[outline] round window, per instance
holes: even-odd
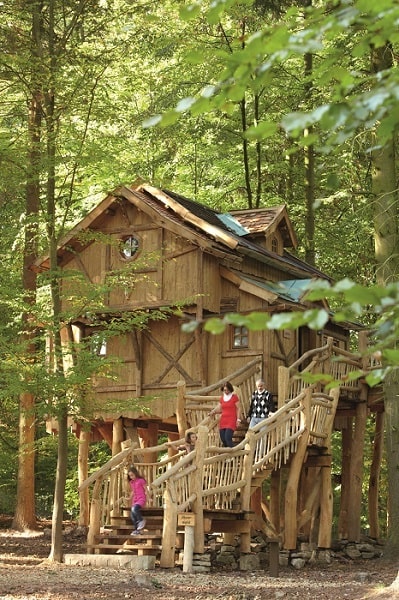
[[[139,242],[137,238],[133,236],[128,236],[122,240],[121,249],[121,254],[123,258],[128,259],[132,258],[136,255],[139,248]]]

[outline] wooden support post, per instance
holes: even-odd
[[[81,428],[79,437],[78,458],[78,482],[80,486],[88,477],[88,461],[90,438],[90,432]],[[84,489],[79,491],[79,499],[80,507],[78,525],[86,527],[89,523],[89,488]]]
[[[193,572],[193,557],[194,545],[195,523],[195,515],[192,513],[180,513],[178,516],[178,525],[184,526],[184,541],[183,564],[183,572],[188,573]]]
[[[180,437],[184,437],[187,429],[188,429],[188,423],[187,423],[185,407],[186,401],[186,384],[184,380],[182,380],[177,382],[177,390],[176,413],[176,417],[178,429]]]
[[[193,561],[194,539],[194,526],[186,526],[184,536],[184,543],[183,566],[183,573],[191,573],[193,570]]]
[[[240,491],[241,508],[246,514],[246,518],[248,522],[248,526],[247,531],[242,532],[240,535],[240,551],[243,553],[250,553],[251,549],[251,525],[249,521],[249,516],[251,505],[251,491],[252,469],[256,443],[254,431],[249,430],[247,433],[247,442],[246,447],[247,453],[244,457],[243,462],[243,471],[242,475],[243,479],[246,483]]]
[[[367,415],[367,404],[364,402],[356,405],[356,413],[352,449],[350,469],[350,475],[349,504],[348,506],[350,517],[348,525],[348,541],[360,542],[361,520],[362,486],[363,476],[364,442],[366,429]]]
[[[331,478],[331,468],[323,467],[320,473],[321,482],[320,499],[320,518],[318,542],[318,548],[330,548],[331,544],[333,511],[333,498]]]
[[[161,568],[173,568],[175,565],[175,550],[176,540],[177,518],[177,510],[176,505],[172,500],[169,489],[167,489],[165,493],[164,516],[163,524],[162,547],[160,562]]]
[[[112,449],[112,456],[114,456],[121,451],[121,445],[124,439],[123,420],[120,418],[113,421]]]
[[[279,540],[277,539],[271,538],[267,540],[269,545],[269,573],[271,577],[278,577],[279,573]]]
[[[380,534],[378,514],[379,498],[379,483],[382,457],[383,451],[384,429],[384,413],[378,412],[375,417],[375,427],[372,462],[370,472],[368,495],[369,521],[369,536],[375,539],[379,538]]]
[[[202,490],[203,485],[202,478],[205,455],[205,451],[208,444],[208,438],[209,432],[207,427],[203,426],[199,426],[197,434],[197,440],[195,448],[195,459],[196,469],[191,475],[191,491],[195,496],[192,507],[192,511],[195,515],[194,548],[194,552],[201,554],[204,552],[204,518],[203,513]]]
[[[280,522],[281,517],[280,512],[280,498],[281,476],[281,469],[277,470],[273,470],[271,474],[270,485],[270,521],[272,526],[275,531],[279,534],[281,529]]]
[[[254,515],[255,520],[257,521],[262,520],[262,488],[260,484],[253,492],[251,498],[251,510]]]
[[[289,370],[287,367],[280,365],[278,368],[278,408],[281,408],[286,402],[289,398],[289,383],[290,375]]]
[[[338,523],[338,535],[339,539],[348,539],[349,506],[349,497],[351,481],[350,464],[352,449],[352,433],[353,419],[349,416],[346,420],[346,427],[342,429],[342,442],[341,446],[342,450],[341,465],[341,488],[340,509]]]
[[[147,448],[156,447],[158,444],[159,424],[156,422],[148,422],[147,427],[140,429],[140,434],[144,442],[144,447]],[[157,462],[158,454],[156,450],[152,453],[146,454],[145,461],[147,463],[153,463]]]
[[[305,393],[305,397],[303,402],[304,406],[304,431],[298,441],[297,451],[293,456],[290,468],[285,494],[285,522],[284,527],[285,531],[284,548],[289,550],[296,549],[297,539],[297,509],[298,487],[301,471],[306,453],[309,436],[312,393],[309,388]]]
[[[320,479],[321,477],[320,504],[320,518],[318,544],[320,548],[331,548],[333,510],[333,499],[332,480],[331,465],[321,467]],[[331,437],[332,433],[333,424],[339,400],[340,392],[339,387],[332,389],[330,395],[332,399],[332,406],[327,417],[324,425],[327,436],[326,445],[328,452],[331,453],[332,441]]]
[[[93,553],[92,547],[95,543],[96,539],[100,532],[101,508],[101,502],[100,497],[103,478],[99,477],[94,485],[92,498],[90,512],[90,521],[88,534],[87,541],[87,553]]]

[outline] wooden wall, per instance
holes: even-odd
[[[114,283],[104,298],[105,305],[114,312],[145,307],[149,309],[182,302],[185,310],[200,320],[209,316],[218,316],[224,312],[244,312],[267,310],[269,306],[265,300],[240,290],[237,285],[221,277],[220,266],[233,267],[246,273],[273,281],[289,279],[286,273],[251,259],[241,257],[228,250],[208,253],[177,233],[163,227],[161,221],[151,217],[122,199],[110,212],[102,224],[102,230],[96,241],[83,248],[79,255],[72,257],[65,269],[80,271],[79,282],[70,277],[63,282],[65,298],[75,291],[80,302],[85,292],[85,285],[104,283],[105,279],[123,273],[123,281],[118,284]],[[184,379],[188,389],[196,389],[222,379],[256,357],[263,357],[263,373],[269,390],[276,394],[278,366],[292,364],[298,357],[300,345],[297,331],[250,331],[248,348],[234,348],[232,342],[232,327],[228,328],[222,336],[198,331],[188,334],[181,330],[182,323],[176,315],[165,321],[151,321],[146,329],[110,339],[107,344],[107,354],[115,356],[120,362],[113,369],[114,379],[98,378],[95,382],[95,395],[99,406],[107,406],[106,413],[136,418],[144,413],[135,404],[135,397],[147,397],[153,414],[162,419],[170,417],[174,413],[176,385],[179,380]],[[120,251],[120,241],[128,235],[134,235],[139,241],[139,250],[132,260],[124,258]],[[310,336],[304,332],[305,346],[310,344]],[[64,300],[64,309],[70,301]]]

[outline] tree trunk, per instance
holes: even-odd
[[[315,160],[314,145],[311,143],[304,148],[305,178],[305,192],[306,206],[305,229],[305,261],[312,265],[315,265],[315,212],[314,208],[315,192]],[[307,53],[304,58],[305,62],[305,75],[306,79],[305,88],[305,96],[310,106],[311,103],[312,91],[313,84],[309,79],[312,73],[313,65],[313,54]],[[311,136],[313,128],[309,127],[304,133],[305,137]]]
[[[56,60],[54,24],[54,4],[52,0],[49,4],[48,41],[48,47],[50,62],[50,76],[48,88],[45,97],[45,105],[47,140],[47,230],[49,247],[50,269],[50,285],[53,316],[52,322],[54,343],[54,372],[58,379],[59,385],[64,375],[61,343],[61,305],[57,253],[56,216],[55,187],[56,138],[55,95],[55,82]],[[52,534],[49,560],[56,562],[61,562],[63,557],[62,542],[62,534],[64,507],[65,489],[67,473],[68,441],[68,430],[67,426],[68,414],[68,402],[66,397],[62,397],[57,393],[54,399],[58,423],[58,446],[57,465],[52,522]]]
[[[372,182],[375,207],[374,216],[376,269],[377,281],[381,286],[397,280],[399,265],[398,198],[395,158],[395,142],[393,138],[383,146],[374,151],[372,155],[373,167],[373,177]],[[388,538],[384,553],[388,557],[397,557],[399,552],[399,504],[396,500],[399,496],[399,405],[398,401],[399,385],[399,371],[396,369],[387,376],[384,382],[384,393],[386,424],[386,441],[388,476],[388,504],[389,508],[388,523]],[[380,48],[372,50],[371,59],[373,72],[379,72],[393,67],[392,49],[389,43]]]
[[[384,383],[385,399],[386,444],[386,449],[388,480],[388,534],[384,552],[384,557],[396,559],[399,555],[399,505],[398,501],[399,495],[399,404],[398,400],[399,392],[399,385],[397,373],[395,372],[387,376]]]
[[[67,407],[65,406],[58,414],[58,450],[55,489],[52,519],[51,549],[48,560],[54,562],[62,562],[63,556],[63,523],[64,509],[65,487],[67,472],[67,466],[68,446],[67,437],[68,433],[67,422]]]
[[[36,299],[37,276],[30,266],[37,257],[37,240],[40,191],[39,177],[41,153],[40,147],[42,111],[41,94],[35,82],[39,75],[33,68],[32,77],[32,94],[30,102],[28,120],[28,134],[29,144],[27,162],[26,204],[26,220],[22,282],[27,306],[33,305]],[[27,391],[21,394],[19,410],[19,443],[16,508],[12,525],[13,530],[36,529],[35,496],[35,397]],[[40,52],[41,42],[41,18],[37,3],[32,2],[32,59],[36,59]],[[27,344],[25,351],[30,358],[34,357],[36,350],[34,340],[35,333],[32,327],[29,313],[25,312],[23,319],[23,337]],[[37,60],[32,60],[32,64],[37,64]]]

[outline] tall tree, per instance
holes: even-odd
[[[398,280],[399,270],[399,197],[397,181],[395,135],[384,143],[380,144],[377,136],[376,146],[372,154],[373,170],[374,218],[376,271],[377,281],[382,287]],[[392,558],[397,557],[399,552],[399,508],[397,500],[399,496],[399,377],[399,370],[389,372],[384,382],[385,419],[386,423],[386,451],[388,471],[389,500],[388,523],[388,538],[385,553]],[[377,48],[373,48],[371,54],[372,72],[381,74],[393,68],[393,49],[389,42]]]
[[[30,269],[30,265],[37,258],[40,191],[41,149],[40,143],[42,110],[42,93],[40,75],[36,68],[40,61],[42,41],[41,36],[42,29],[41,6],[36,0],[28,4],[31,12],[30,79],[28,87],[28,94],[30,91],[27,134],[28,141],[25,225],[24,258],[22,268],[22,285],[25,295],[26,309],[23,314],[22,337],[26,345],[26,354],[34,359],[36,351],[35,341],[36,331],[35,323],[29,308],[36,302],[36,292],[37,280],[36,273]],[[19,430],[19,453],[17,485],[17,502],[12,526],[16,529],[34,529],[36,525],[35,498],[35,433],[36,429],[35,398],[31,391],[27,389],[20,393]]]

